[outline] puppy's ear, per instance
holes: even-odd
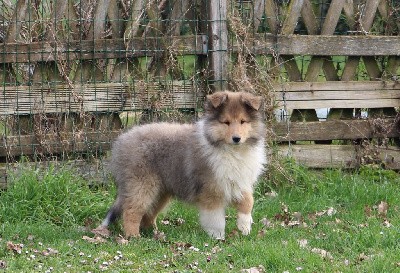
[[[216,92],[216,93],[209,95],[207,95],[206,100],[206,104],[208,109],[211,110],[211,107],[215,109],[219,107],[226,102],[228,98],[228,94],[224,92]]]
[[[243,93],[241,97],[241,101],[246,105],[253,109],[253,110],[258,111],[260,108],[262,104],[262,100],[263,101],[261,96],[255,96],[249,93]]]

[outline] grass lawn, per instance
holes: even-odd
[[[158,219],[159,233],[146,232],[140,239],[133,239],[128,242],[117,235],[122,232],[119,226],[114,227],[110,238],[95,237],[89,231],[100,223],[113,199],[116,189],[112,186],[101,186],[89,187],[87,181],[82,181],[69,171],[55,172],[51,170],[39,172],[27,170],[23,176],[13,180],[8,190],[0,193],[0,271],[12,272],[239,272],[244,269],[254,268],[252,272],[400,272],[400,235],[399,192],[400,176],[394,172],[366,167],[354,172],[335,170],[316,171],[308,170],[289,162],[284,165],[284,174],[274,171],[273,177],[261,179],[255,194],[254,223],[252,233],[246,237],[239,235],[235,228],[235,211],[229,210],[227,214],[227,236],[225,241],[213,241],[200,229],[195,208],[175,201],[166,213]]]

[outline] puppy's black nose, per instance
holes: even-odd
[[[232,138],[233,142],[237,144],[238,143],[240,142],[241,138],[236,136],[233,136]]]

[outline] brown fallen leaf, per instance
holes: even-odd
[[[107,241],[102,237],[97,235],[96,236],[92,238],[93,237],[83,236],[82,239],[91,243],[97,244],[99,243],[103,243]]]
[[[366,217],[371,217],[372,215],[372,208],[369,206],[367,204],[364,208],[364,213]]]
[[[366,253],[361,253],[360,255],[359,253],[358,259],[357,257],[358,261],[365,261],[370,259],[371,257],[365,254]]]
[[[247,269],[243,269],[239,272],[244,273],[261,273],[266,272],[264,266],[260,265],[256,267],[252,267]]]
[[[123,236],[119,235],[120,236],[116,237],[116,241],[118,244],[125,245],[129,243],[129,240],[125,239]]]
[[[261,238],[265,236],[266,234],[266,230],[264,229],[262,229],[258,231],[257,236],[259,238]]]
[[[155,240],[164,242],[166,241],[166,237],[165,233],[157,230],[154,230],[153,237]]]
[[[330,252],[327,251],[323,249],[317,248],[313,248],[312,250],[311,248],[311,252],[319,255],[323,258],[325,258],[323,259],[333,260],[333,257]]]
[[[379,205],[378,206],[378,216],[384,218],[386,218],[388,209],[389,207],[388,203],[384,201],[381,201]]]
[[[387,219],[383,221],[383,226],[387,228],[393,227],[392,226],[392,225]]]
[[[266,218],[262,218],[260,221],[263,225],[265,228],[269,228],[273,227],[273,225],[271,221],[267,218],[265,217]]]
[[[294,219],[299,222],[302,222],[303,220],[303,218],[301,212],[293,212],[293,214],[292,214]]]
[[[13,242],[9,241],[7,243],[7,249],[15,253],[20,254],[22,253],[23,244],[14,244]]]
[[[0,269],[5,269],[7,266],[6,262],[4,260],[0,260]]]
[[[265,196],[272,197],[273,198],[278,196],[278,193],[273,190],[270,191],[272,192],[267,192],[266,191]]]
[[[42,255],[45,256],[55,255],[59,253],[57,250],[51,248],[47,248],[47,249],[42,251]]]
[[[109,238],[110,234],[110,232],[107,227],[99,226],[96,228],[91,230],[92,233],[98,236],[100,236],[105,238]]]

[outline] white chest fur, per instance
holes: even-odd
[[[242,198],[242,192],[253,192],[253,187],[267,162],[265,151],[264,142],[262,141],[253,146],[243,145],[224,145],[220,147],[212,147],[203,136],[201,140],[203,148],[203,153],[209,164],[215,177],[216,182],[220,188],[224,193],[227,204],[228,203]]]
[[[241,199],[243,191],[249,192],[253,192],[253,187],[262,171],[266,162],[263,144],[262,143],[250,148],[244,147],[228,146],[225,148],[212,152],[209,158],[209,162],[212,167],[216,180],[219,185],[224,192],[227,203],[228,202]]]

